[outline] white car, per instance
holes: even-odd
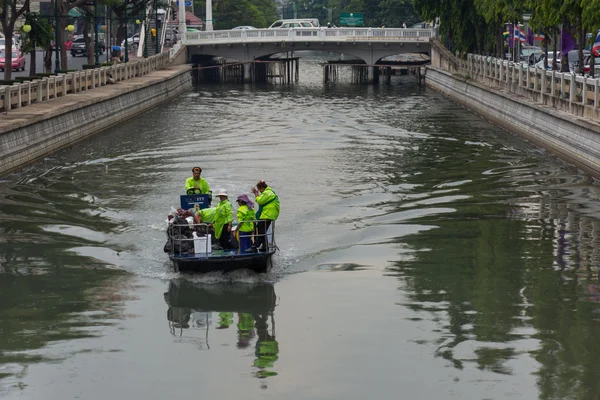
[[[137,45],[139,44],[139,33],[137,33],[132,36],[128,38],[127,39],[127,44],[128,46]],[[124,39],[121,43],[121,47],[124,48],[125,46],[125,41]]]
[[[243,30],[254,29],[258,29],[252,26],[238,26],[233,28],[231,29],[234,30]]]

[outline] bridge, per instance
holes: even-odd
[[[382,58],[405,53],[430,53],[430,39],[435,36],[435,29],[370,28],[321,28],[268,29],[207,31],[197,32],[186,32],[182,40],[188,51],[188,61],[190,62],[197,56],[223,57],[240,61],[249,72],[249,62],[275,54],[305,50],[342,53],[353,56],[364,61],[368,68],[368,81],[373,82],[373,68]]]

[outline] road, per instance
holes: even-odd
[[[87,64],[87,57],[80,56],[72,57],[70,53],[67,53],[68,65],[68,69],[82,69],[82,65]],[[26,66],[25,71],[13,71],[12,75],[13,77],[24,76],[29,76],[30,60],[30,55],[28,54],[24,57],[26,57]],[[43,63],[44,51],[37,51],[36,57],[37,73],[44,72]],[[104,62],[109,61],[108,51],[104,53],[104,54],[100,56],[100,62]],[[54,65],[55,55],[53,52],[52,63],[52,69],[54,72]],[[0,71],[0,79],[3,79],[4,73]]]

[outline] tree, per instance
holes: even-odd
[[[556,38],[559,32],[559,26],[561,22],[561,16],[559,12],[562,0],[528,0],[525,5],[532,11],[532,16],[530,22],[531,27],[538,31],[542,31],[545,37],[543,42],[545,49],[545,54],[548,54],[548,48],[551,37],[555,37],[553,49],[553,63],[552,68],[553,70],[557,69],[557,53],[557,42]],[[547,68],[547,56],[545,59],[545,68]]]
[[[426,20],[433,21],[439,17],[440,24],[439,28],[439,32],[445,42],[446,46],[452,51],[467,52],[483,52],[485,45],[488,25],[483,17],[478,13],[473,0],[413,0],[413,5],[416,12]]]
[[[401,27],[404,22],[406,21],[408,27],[416,23],[420,22],[420,17],[415,12],[411,0],[381,0],[379,4],[379,9],[377,13],[377,19],[380,25],[379,26],[383,25],[387,27]]]
[[[236,26],[244,25],[261,26],[266,26],[266,19],[259,9],[248,0],[220,0],[217,7],[213,10],[215,22],[215,29],[223,30],[224,29],[230,29]]]
[[[496,56],[499,58],[504,58],[504,38],[503,34],[504,30],[504,25],[506,21],[518,21],[521,19],[522,9],[520,8],[522,2],[516,3],[511,0],[474,0],[477,10],[487,23],[491,25],[491,31],[492,41],[494,44]]]
[[[16,21],[27,11],[29,10],[30,0],[24,0],[19,4],[17,4],[17,0],[2,0],[0,15],[0,24],[5,37],[5,66],[9,66],[9,67],[4,69],[4,80],[11,80],[12,76],[12,68],[10,67],[12,65],[12,38],[14,31]]]
[[[37,72],[36,69],[36,50],[37,46],[46,46],[46,44],[51,42],[53,38],[53,33],[51,25],[48,22],[46,18],[37,13],[27,13],[25,16],[25,24],[29,25],[32,29],[27,33],[23,33],[23,42],[22,49],[23,53],[30,54],[30,76],[35,76]]]

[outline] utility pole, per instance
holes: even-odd
[[[60,69],[59,52],[60,41],[59,22],[58,17],[59,13],[58,8],[58,0],[54,0],[54,6],[55,28],[54,26],[55,32],[55,73],[59,73]],[[5,7],[8,1],[4,1]]]
[[[97,0],[94,0],[93,4],[94,8],[94,47],[95,65],[98,66],[100,65],[99,59],[99,55],[98,28],[97,6]]]

